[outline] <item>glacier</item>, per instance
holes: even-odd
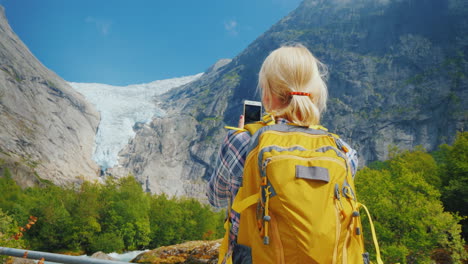
[[[93,158],[103,171],[114,166],[118,165],[118,154],[135,135],[133,127],[136,123],[148,123],[153,117],[164,116],[164,111],[155,105],[155,97],[164,93],[172,89],[196,80],[204,74],[202,73],[194,75],[155,81],[148,83],[128,85],[129,86],[118,86],[96,83],[88,83],[68,82],[73,88],[83,95],[90,102],[95,105],[101,116],[101,118],[95,140],[95,146]]]

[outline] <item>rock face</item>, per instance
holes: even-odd
[[[169,113],[165,118],[154,119],[150,125],[138,128],[136,137],[121,154],[123,168],[133,173],[150,191],[193,196],[203,199],[204,186],[212,171],[219,144],[226,131],[224,125],[235,125],[242,110],[242,100],[259,100],[260,95],[256,92],[258,73],[262,62],[271,51],[288,42],[300,42],[309,48],[329,69],[328,85],[330,94],[328,108],[321,122],[330,130],[339,134],[359,152],[361,165],[374,161],[387,159],[392,146],[408,150],[420,144],[430,152],[443,143],[451,143],[457,131],[465,129],[467,120],[468,72],[468,8],[464,0],[435,1],[425,0],[349,0],[304,0],[300,6],[258,38],[228,64],[212,67],[212,71],[195,82],[171,91],[160,99],[160,106]]]
[[[98,167],[91,158],[94,145],[94,138],[99,120],[99,115],[91,105],[84,100],[83,96],[75,91],[62,79],[42,65],[31,53],[11,29],[6,19],[3,7],[0,6],[0,164],[14,170],[13,176],[24,186],[34,184],[39,179],[47,180],[59,185],[75,181],[77,178],[89,180],[97,179]]]
[[[467,106],[462,103],[467,99],[468,80],[465,75],[467,71],[467,6],[461,1],[434,2],[425,0],[377,1],[364,0],[344,1],[339,0],[329,1],[306,0],[302,2],[300,7],[275,25],[253,43],[232,62],[245,67],[239,74],[242,78],[232,98],[253,97],[256,75],[263,60],[270,51],[287,42],[299,42],[304,44],[322,61],[328,65],[329,73],[328,83],[330,98],[322,123],[327,127],[342,136],[359,150],[361,164],[387,159],[389,146],[396,146],[402,149],[410,149],[419,144],[429,150],[434,150],[439,144],[451,142],[457,131],[463,130],[466,125]],[[238,104],[230,104],[224,115],[228,123],[234,124],[240,108]]]
[[[164,117],[156,118],[149,124],[139,124],[135,126],[136,136],[119,154],[119,162],[120,166],[110,169],[109,173],[119,176],[133,174],[143,185],[145,190],[154,193],[164,193],[172,195],[195,197],[201,200],[205,199],[205,180],[209,175],[211,159],[223,134],[216,125],[223,119],[213,113],[223,112],[228,103],[225,93],[217,92],[217,88],[210,91],[209,85],[217,80],[224,83],[224,87],[232,86],[235,82],[229,79],[224,81],[222,79],[223,67],[231,60],[220,60],[201,77],[192,83],[175,89],[171,96],[179,98],[179,100],[174,100],[167,95],[160,99],[159,104],[163,105],[166,112]],[[192,98],[201,94],[204,99],[194,110]],[[210,105],[205,104],[208,98]]]

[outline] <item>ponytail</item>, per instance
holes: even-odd
[[[327,73],[326,66],[314,57],[307,48],[299,44],[294,46],[284,46],[272,52],[265,60],[261,68],[259,75],[259,86],[262,91],[262,99],[265,104],[266,101],[265,109],[278,117],[282,117],[298,125],[304,126],[319,125],[321,115],[326,108],[326,103],[328,95],[327,88],[324,79]],[[273,97],[278,99],[282,107],[276,109],[272,109],[272,99]]]

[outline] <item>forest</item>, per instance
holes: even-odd
[[[15,182],[9,169],[3,168],[4,173],[0,180],[0,246],[12,247],[54,252],[83,253],[91,254],[97,251],[118,252],[140,249],[149,249],[194,240],[209,240],[222,238],[225,211],[215,211],[209,206],[189,198],[178,198],[145,193],[138,182],[131,176],[119,179],[110,179],[104,184],[86,182],[66,187],[58,187],[50,184],[22,189]],[[396,148],[389,149],[391,159],[372,163],[359,170],[356,176],[356,187],[359,201],[368,207],[375,226],[383,260],[388,263],[462,263],[468,259],[465,244],[468,234],[468,132],[459,132],[453,145],[441,145],[436,151],[428,153],[420,146],[411,151],[403,151]],[[362,218],[366,247],[371,255],[371,259],[375,259],[375,251],[366,214],[362,213]]]
[[[170,198],[165,195],[152,195],[143,191],[140,184],[131,176],[116,180],[111,178],[104,184],[84,182],[82,185],[63,188],[52,185],[44,187],[34,187],[23,190],[16,184],[7,170],[4,176],[0,178],[0,245],[10,247],[25,247],[40,251],[84,254],[91,254],[98,251],[109,253],[152,248],[179,243],[185,241],[220,238],[223,233],[224,211],[214,212],[210,206],[188,198]],[[30,223],[30,216],[38,219],[35,223]],[[29,228],[24,227],[29,224]]]
[[[458,263],[468,260],[465,244],[468,234],[468,202],[468,132],[457,133],[456,140],[452,146],[442,144],[436,152],[428,153],[420,146],[411,151],[401,151],[395,148],[390,150],[391,154],[389,160],[382,162],[375,162],[357,172],[356,177],[356,187],[358,194],[358,200],[369,208],[371,216],[374,222],[383,258],[386,263],[435,263]],[[366,247],[371,255],[374,253],[373,244],[367,219],[362,218]]]

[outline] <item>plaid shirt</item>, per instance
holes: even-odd
[[[219,153],[218,158],[216,162],[214,171],[208,184],[207,194],[210,204],[216,207],[227,207],[233,200],[242,182],[244,164],[247,154],[249,143],[251,136],[249,132],[234,133],[237,131],[229,131],[222,144]],[[353,176],[355,175],[358,163],[357,152],[341,139],[337,139],[350,150],[346,154],[350,162]],[[230,242],[235,243],[238,231],[240,215],[231,210],[230,215],[232,225],[230,237]],[[277,124],[283,124],[290,123],[287,119],[279,118],[276,121]]]

